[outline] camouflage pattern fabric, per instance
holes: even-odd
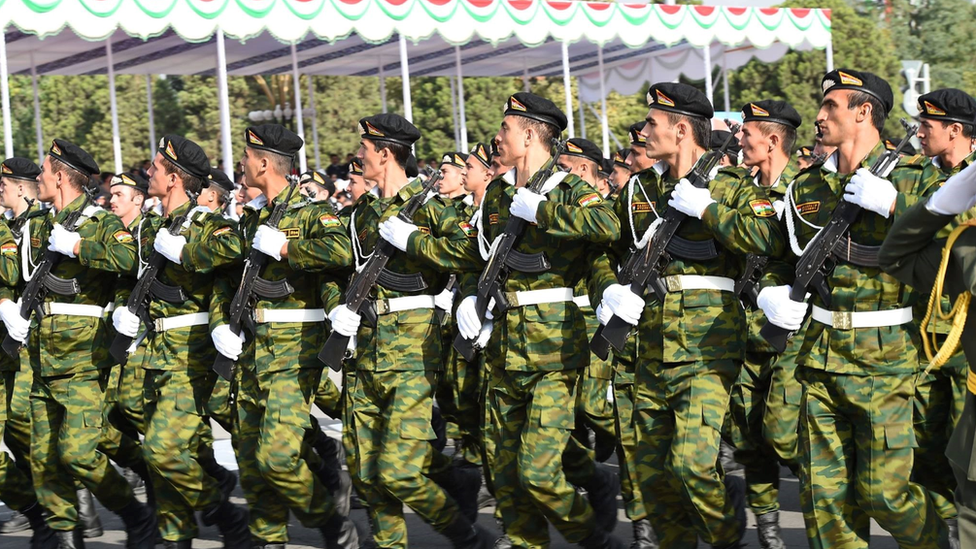
[[[0,498],[11,508],[15,510],[23,510],[33,504],[36,500],[30,476],[23,472],[5,451],[0,451]],[[3,406],[0,410],[0,438],[4,437],[4,429],[9,415],[10,403],[14,389],[14,372],[6,371],[0,373],[0,394],[3,398]]]
[[[9,401],[9,408],[4,432],[3,441],[16,460],[19,468],[29,475],[30,471],[30,444],[31,422],[30,394],[33,381],[33,371],[27,367],[23,367],[20,371],[15,373],[13,380],[12,394]],[[27,364],[26,349],[22,349],[21,356],[23,362]]]
[[[342,402],[341,391],[327,374],[327,372],[323,371],[320,382],[315,394],[314,402],[320,409],[330,417],[334,419],[341,419]]]

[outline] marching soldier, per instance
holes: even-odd
[[[735,461],[744,466],[748,503],[756,517],[760,546],[764,549],[785,549],[779,526],[779,462],[787,463],[795,471],[796,432],[798,428],[800,385],[794,380],[796,346],[781,356],[758,334],[766,319],[759,310],[748,309],[747,314],[749,331],[744,363],[730,400],[731,430],[735,448]],[[790,158],[796,139],[796,130],[801,124],[801,117],[788,103],[769,100],[749,103],[742,107],[743,121],[741,143],[743,167],[758,170],[753,180],[754,185],[764,189],[777,211],[781,211],[787,186],[797,172]],[[751,280],[763,274],[748,272],[751,265],[747,262],[747,270],[743,275]],[[748,261],[757,261],[757,256],[750,256]]]
[[[226,210],[231,202],[231,197],[235,190],[234,184],[226,174],[222,170],[211,168],[209,178],[205,180],[200,194],[197,198],[196,205],[204,207],[218,214],[226,216]]]
[[[743,169],[725,168],[704,188],[695,187],[683,177],[691,172],[709,144],[712,107],[703,93],[688,85],[663,83],[650,86],[647,95],[649,110],[643,130],[646,156],[661,161],[654,167],[650,186],[634,181],[618,197],[616,209],[626,228],[612,252],[620,264],[630,247],[638,253],[651,241],[653,221],[670,207],[688,216],[669,245],[674,258],[662,272],[669,290],[664,304],[650,296],[645,300],[607,276],[600,308],[637,327],[636,408],[639,430],[638,475],[642,484],[644,506],[663,547],[697,547],[698,537],[715,547],[741,547],[745,521],[739,478],[722,475],[716,468],[720,436],[731,390],[744,357],[747,327],[744,315],[733,292],[734,280],[741,272],[740,254],[780,254],[782,245],[772,205]]]
[[[916,384],[914,421],[918,447],[915,453],[916,460],[912,479],[929,490],[940,515],[946,522],[950,532],[950,540],[954,542],[958,536],[954,495],[956,484],[950,465],[945,456],[944,449],[962,414],[965,401],[968,367],[965,355],[960,349],[941,367],[921,377]],[[976,121],[976,101],[963,91],[956,89],[941,89],[918,97],[920,123],[918,134],[924,156],[930,158],[923,167],[922,188],[941,186],[942,182],[972,164],[976,155],[973,151],[974,125]],[[947,237],[955,226],[974,217],[974,210],[969,210],[958,216],[939,233],[940,238]],[[948,334],[950,324],[933,319],[929,331],[939,334]],[[926,299],[920,299],[915,311],[916,319],[924,318]],[[944,298],[943,309],[950,309],[949,301]]]
[[[916,295],[878,268],[877,250],[893,220],[934,189],[921,187],[921,163],[900,162],[890,174],[874,175],[867,169],[886,151],[879,135],[894,101],[890,85],[874,74],[841,68],[826,74],[822,79],[823,100],[817,118],[824,145],[838,147],[828,159],[799,174],[789,188],[785,217],[791,252],[785,256],[794,263],[819,229],[827,224],[841,199],[864,208],[851,227],[842,249],[835,251],[836,264],[825,279],[830,298],[829,305],[818,292],[812,298],[812,318],[803,333],[796,374],[803,387],[798,448],[802,507],[810,543],[818,547],[868,547],[870,516],[902,546],[920,548],[948,547],[947,529],[926,489],[910,481],[915,449],[912,404],[919,365],[917,342],[920,336],[911,311]],[[792,270],[786,270],[782,286],[767,285],[760,293],[758,302],[769,322],[786,330],[799,330],[811,305],[790,300]]]
[[[309,462],[311,450],[303,442],[310,427],[310,411],[323,369],[315,354],[325,340],[323,303],[327,296],[338,294],[338,271],[348,267],[350,260],[349,244],[340,221],[332,212],[330,204],[310,204],[290,186],[285,176],[291,171],[293,160],[303,144],[301,138],[279,125],[270,124],[246,128],[245,147],[241,163],[247,185],[264,194],[245,210],[238,229],[245,246],[244,256],[253,248],[271,259],[259,275],[276,295],[260,295],[253,311],[253,329],[245,350],[242,336],[230,331],[227,308],[239,278],[224,277],[218,297],[222,304],[211,312],[212,339],[217,350],[226,357],[240,361],[240,383],[237,392],[238,459],[242,485],[250,507],[249,530],[257,547],[277,547],[288,541],[289,510],[307,527],[320,529],[327,547],[349,549],[359,546],[354,524],[338,510],[333,492],[339,485],[325,487]],[[264,223],[280,203],[285,214],[276,229]]]
[[[27,345],[34,376],[31,398],[31,464],[37,498],[52,515],[46,519],[63,548],[84,547],[76,508],[75,479],[79,480],[108,508],[124,519],[128,548],[153,548],[155,536],[155,522],[151,509],[137,501],[129,485],[97,448],[103,430],[103,406],[111,362],[107,351],[109,331],[105,325],[116,285],[105,283],[106,276],[133,272],[136,260],[133,239],[118,217],[89,204],[85,195],[90,177],[98,173],[98,166],[86,151],[69,142],[55,138],[38,177],[38,199],[52,204],[52,212],[30,227],[27,267],[38,265],[44,249],[62,255],[45,282],[55,288],[43,298],[44,317],[38,319]],[[11,300],[0,304],[0,315],[14,341],[27,342],[31,321],[20,316],[19,307]],[[60,224],[75,211],[82,214],[77,233],[68,230]],[[33,273],[23,272],[25,280]]]
[[[150,260],[142,245],[153,239],[152,248],[168,260],[158,274],[150,294],[148,317],[152,322],[141,366],[144,370],[145,455],[152,471],[151,479],[157,498],[157,515],[160,533],[167,548],[189,548],[198,531],[194,513],[201,510],[204,524],[218,526],[226,547],[250,547],[250,537],[246,528],[246,514],[228,501],[215,478],[208,474],[199,453],[213,452],[200,439],[210,440],[207,406],[216,375],[209,370],[215,355],[208,337],[215,271],[238,262],[241,245],[229,222],[194,203],[190,198],[199,195],[203,183],[210,175],[209,161],[200,146],[180,136],[168,135],[161,140],[149,171],[148,196],[159,199],[163,215],[142,228],[139,242],[141,262]],[[115,327],[120,334],[136,337],[142,319],[125,307],[119,307],[112,316]]]

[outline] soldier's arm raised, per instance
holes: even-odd
[[[78,230],[82,237],[79,243],[78,259],[81,264],[92,269],[123,274],[135,274],[137,270],[137,253],[135,239],[125,227],[119,218],[111,214],[101,216],[92,222],[86,223]]]
[[[416,214],[415,221],[419,227],[429,225],[429,231],[419,230],[410,235],[406,248],[406,254],[419,258],[441,271],[455,273],[480,271],[484,264],[477,249],[477,235],[469,236],[465,231],[453,208],[435,208],[429,203]]]
[[[725,248],[742,255],[751,253],[764,256],[777,256],[783,253],[785,242],[780,225],[777,221],[774,208],[766,193],[746,179],[735,179],[726,190],[724,199],[710,204],[705,210],[702,216],[702,223]],[[720,173],[717,177],[734,177]]]
[[[297,271],[315,271],[344,269],[352,265],[352,251],[350,239],[346,227],[339,218],[330,211],[331,207],[327,205],[321,206],[307,206],[308,210],[301,215],[313,218],[306,220],[309,228],[305,238],[289,240],[287,244],[287,260],[291,268]]]
[[[241,264],[243,260],[243,249],[241,236],[234,228],[232,222],[212,215],[202,228],[203,236],[199,239],[189,242],[184,246],[180,257],[183,268],[189,272],[208,273],[216,269],[233,265]]]
[[[602,199],[594,189],[584,182],[580,181],[571,188],[570,199],[565,202],[558,202],[551,200],[542,201],[537,212],[537,226],[549,235],[559,239],[588,241],[594,243],[606,244],[617,240],[620,235],[620,222],[609,203]]]

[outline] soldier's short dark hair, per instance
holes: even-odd
[[[181,178],[185,190],[191,193],[199,194],[203,186],[203,179],[199,177],[190,174],[169,160],[165,156],[161,156],[161,162],[160,162],[167,174],[175,174]]]
[[[673,126],[682,121],[686,121],[691,127],[695,144],[707,150],[709,146],[711,134],[711,120],[695,116],[690,116],[682,114],[666,111],[668,123]]]
[[[797,136],[795,128],[782,124],[771,122],[758,122],[757,126],[761,134],[765,136],[775,133],[781,136],[781,149],[787,156],[791,155],[796,143]]]
[[[974,131],[974,124],[968,124],[952,121],[943,120],[939,122],[941,122],[943,129],[948,128],[949,125],[954,124],[960,124],[962,128],[962,136],[967,139],[971,139],[976,131]]]
[[[82,173],[76,169],[50,155],[49,158],[52,171],[57,172],[61,171],[67,174],[67,178],[70,184],[78,191],[84,191],[90,184],[90,177],[86,174]]]
[[[248,148],[255,154],[257,158],[263,158],[268,160],[275,173],[283,177],[288,175],[292,172],[293,159],[292,157],[276,153],[272,151],[257,149],[250,147]]]
[[[548,148],[552,142],[558,135],[558,129],[552,125],[533,119],[522,116],[517,116],[521,129],[532,129],[539,137],[541,143]]]
[[[401,143],[383,140],[382,141],[370,140],[372,141],[375,153],[385,149],[389,150],[400,168],[405,168],[408,157],[411,155],[411,148]]]
[[[859,91],[852,91],[848,97],[848,108],[852,110],[866,103],[872,107],[871,112],[872,125],[881,133],[883,129],[887,116],[886,111],[880,100],[873,95]]]

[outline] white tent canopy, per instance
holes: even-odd
[[[0,70],[6,155],[12,155],[6,73],[46,75],[61,74],[216,74],[221,88],[222,117],[227,127],[226,76],[276,73],[375,76],[456,76],[458,100],[463,113],[463,76],[563,76],[567,85],[572,74],[579,76],[581,102],[601,101],[609,90],[636,94],[648,80],[674,80],[680,73],[695,80],[704,77],[711,98],[711,68],[735,69],[754,56],[769,62],[791,49],[827,48],[830,66],[830,10],[622,4],[533,0],[0,0],[0,26],[5,30],[0,46]],[[230,171],[230,137],[224,132],[224,165]],[[464,115],[459,117],[459,146],[467,147]],[[404,79],[405,116],[410,117],[409,79]],[[301,91],[295,87],[294,106],[300,109]],[[604,116],[604,150],[608,149],[605,112]],[[566,111],[571,111],[571,98],[567,94]]]

